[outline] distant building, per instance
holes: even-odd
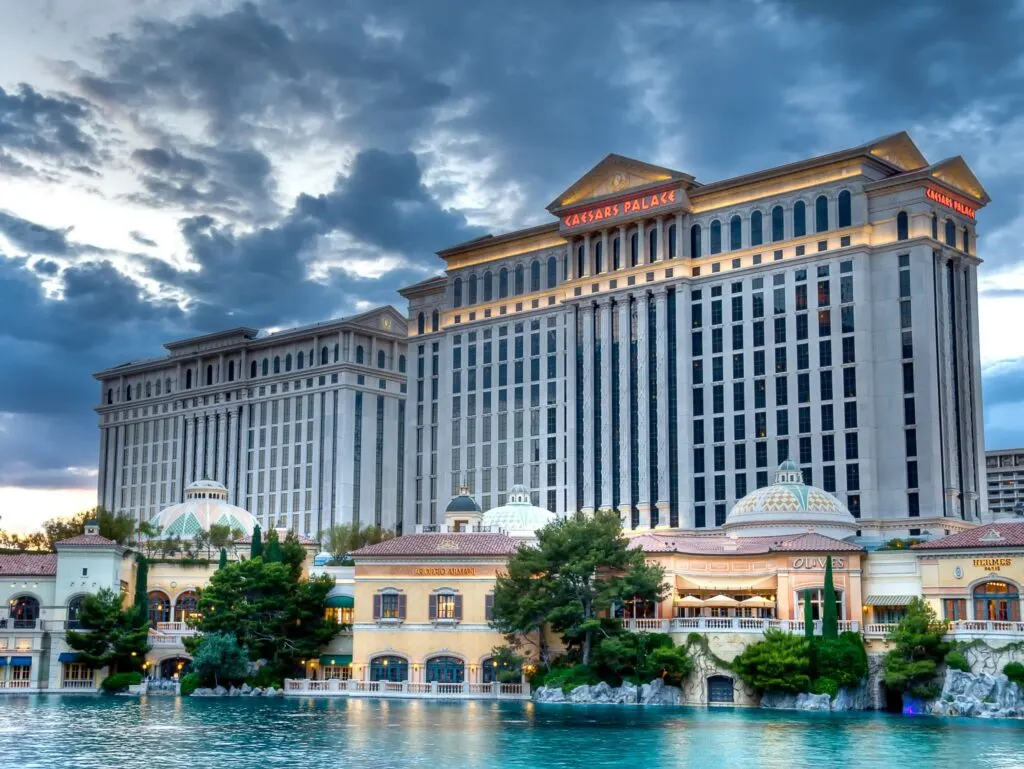
[[[1020,516],[1024,519],[1024,448],[986,451],[986,470],[989,511],[993,517],[1003,518]]]
[[[113,511],[128,511],[144,522],[153,519],[160,510],[183,499],[185,487],[204,479],[222,484],[229,502],[251,512],[263,528],[278,527],[313,537],[331,525],[354,522],[401,529],[404,513],[400,487],[405,464],[406,376],[405,319],[389,306],[354,316],[270,334],[242,327],[166,344],[165,357],[127,363],[95,374],[101,383],[99,407],[100,447],[98,503]]]

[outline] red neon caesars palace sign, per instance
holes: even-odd
[[[606,220],[664,208],[675,204],[679,198],[676,189],[666,191],[639,195],[614,202],[590,207],[565,215],[560,222],[563,229],[569,229],[596,223]]]
[[[948,195],[929,187],[926,190],[926,195],[929,199],[972,219],[975,218],[976,209],[972,208]]]

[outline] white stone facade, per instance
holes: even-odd
[[[994,517],[1002,517],[1008,519],[1024,516],[1024,448],[1018,449],[996,450],[986,452],[986,475],[989,510]]]
[[[129,363],[99,373],[101,403],[97,408],[100,430],[99,503],[110,510],[131,512],[144,522],[153,518],[160,510],[182,499],[185,487],[198,480],[211,479],[227,487],[229,502],[251,512],[264,529],[273,526],[314,537],[332,525],[353,522],[401,527],[404,501],[399,491],[405,471],[406,320],[388,306],[355,316],[267,335],[243,327],[168,344],[166,357]]]

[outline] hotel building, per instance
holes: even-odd
[[[994,516],[1024,516],[1024,449],[986,451],[986,474],[989,511]]]
[[[987,515],[978,347],[976,213],[990,199],[961,157],[930,164],[904,132],[854,148],[722,181],[702,183],[681,172],[611,154],[548,205],[552,223],[464,243],[442,251],[446,273],[402,290],[409,303],[410,408],[406,439],[416,457],[406,465],[405,506],[411,525],[438,523],[449,499],[465,485],[485,510],[500,503],[512,485],[525,484],[535,504],[556,512],[614,508],[629,528],[718,528],[737,499],[770,483],[770,469],[791,458],[808,482],[836,495],[860,521],[862,535],[884,537],[951,533]]]
[[[99,405],[100,449],[98,489],[99,504],[114,511],[129,511],[141,521],[151,521],[162,508],[181,500],[188,485],[205,479],[226,486],[228,501],[251,512],[264,529],[277,526],[312,537],[333,525],[353,522],[401,529],[404,498],[398,493],[404,473],[406,388],[405,319],[389,306],[354,316],[265,335],[252,328],[237,328],[165,344],[167,356],[131,362],[94,374],[101,384]]]

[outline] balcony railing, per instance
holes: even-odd
[[[772,629],[795,633],[804,633],[804,622],[799,620],[783,620],[764,618],[734,617],[695,617],[691,618],[635,619],[623,620],[625,629],[635,632],[658,632],[662,633],[705,632],[763,633],[768,629]],[[860,631],[860,623],[856,621],[838,621],[839,632]],[[814,623],[814,634],[821,635],[823,623],[819,620]]]
[[[954,637],[998,636],[1024,636],[1024,622],[1000,621],[961,620],[947,622],[948,631],[947,635]],[[896,623],[870,623],[865,626],[865,636],[884,637],[897,627]]]
[[[21,690],[38,688],[38,683],[30,680],[0,680],[0,689],[16,689]]]
[[[76,690],[93,690],[97,688],[95,681],[91,679],[69,679],[62,682],[61,686],[63,689]]]
[[[513,700],[530,699],[530,684],[486,683],[393,682],[389,681],[285,679],[285,694],[291,696],[354,696],[436,699],[502,699]]]

